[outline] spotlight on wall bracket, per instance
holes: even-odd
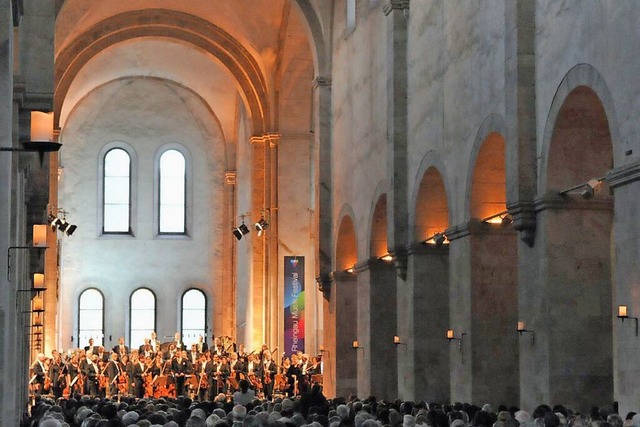
[[[236,238],[237,240],[241,240],[243,236],[249,233],[250,231],[249,229],[243,221],[242,224],[238,227],[233,229],[233,234]]]
[[[580,190],[580,195],[582,198],[587,200],[592,198],[595,194],[596,189],[602,184],[602,182],[606,181],[606,177],[601,177],[599,178],[593,178],[588,181],[561,191],[558,193],[562,196],[566,195],[577,190]]]
[[[70,224],[64,217],[60,218],[50,214],[48,218],[49,224],[54,231],[56,228],[65,234],[65,235],[70,236],[74,233],[77,228],[77,225]]]
[[[431,245],[436,247],[440,247],[444,244],[449,244],[449,241],[447,237],[444,233],[444,231],[440,232],[438,232],[424,240],[422,243],[427,245]]]
[[[255,223],[254,227],[257,232],[258,236],[261,236],[264,231],[265,230],[270,226],[262,216],[259,221]]]

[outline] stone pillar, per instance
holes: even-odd
[[[25,373],[20,370],[20,348],[16,352],[17,330],[20,326],[16,324],[17,315],[16,310],[15,283],[7,282],[7,256],[2,256],[0,260],[0,338],[2,342],[2,353],[0,357],[0,405],[3,409],[0,413],[0,425],[19,425],[21,404],[18,400],[18,394],[15,387],[22,387],[22,380],[17,380]],[[12,147],[13,111],[13,27],[11,2],[0,2],[0,147]],[[15,184],[12,176],[14,153],[0,151],[0,247],[3,252],[14,243],[11,236],[11,219],[13,215],[11,199],[12,189]]]
[[[327,397],[349,397],[349,395],[357,393],[357,361],[358,353],[364,350],[352,348],[352,343],[357,337],[357,281],[354,275],[344,272],[336,272],[331,275],[332,279],[331,284],[323,283],[322,288],[325,298],[323,314],[325,319],[324,332],[323,373],[324,393]]]
[[[614,261],[613,267],[614,314],[618,305],[627,305],[630,311],[629,316],[640,317],[640,263],[640,226],[636,215],[640,208],[640,201],[637,196],[640,192],[640,161],[612,170],[607,179],[614,192],[615,215],[613,227]],[[614,318],[613,330],[614,358],[614,400],[619,402],[619,414],[625,414],[631,411],[636,411],[640,400],[640,339],[635,333],[634,320],[622,321]]]
[[[518,362],[518,335],[516,331],[518,313],[516,233],[513,229],[472,221],[467,226],[446,231],[451,241],[451,273],[450,277],[451,291],[451,327],[455,332],[456,338],[462,338],[461,342],[451,342],[451,368],[452,400],[514,405],[519,405]]]
[[[537,158],[536,149],[537,145],[536,124],[536,68],[535,49],[536,13],[537,1],[519,0],[505,3],[505,92],[506,140],[511,142],[506,146],[507,206],[514,221],[514,228],[519,231],[521,240],[528,246],[532,246],[535,232],[535,214],[533,202],[537,193]]]
[[[270,179],[269,185],[270,189],[269,194],[269,198],[264,215],[265,219],[269,223],[269,228],[263,235],[267,242],[268,257],[270,261],[268,272],[268,294],[266,299],[269,305],[268,309],[267,336],[267,340],[273,349],[275,347],[283,348],[285,342],[280,342],[280,337],[283,336],[283,325],[279,323],[281,308],[280,302],[282,299],[278,279],[278,275],[280,264],[280,258],[278,255],[279,229],[278,212],[278,147],[280,139],[280,134],[272,134],[268,136],[268,140]]]
[[[370,396],[389,401],[397,399],[397,362],[396,347],[393,343],[393,336],[397,334],[396,319],[396,271],[393,264],[373,258],[355,267],[357,274],[357,337],[364,351],[358,351],[358,396],[362,398]]]
[[[398,289],[398,334],[402,344],[397,346],[398,360],[398,384],[400,399],[435,401],[442,402],[450,400],[449,344],[444,337],[449,324],[449,249],[446,245],[438,247],[420,244],[409,249],[407,281],[401,284]]]
[[[613,400],[612,311],[611,256],[611,241],[612,201],[607,197],[596,197],[591,200],[583,200],[578,196],[548,195],[537,202],[536,246],[518,254],[521,273],[519,295],[520,318],[534,334],[535,342],[524,336],[520,338],[521,407],[531,407],[542,402],[560,402],[578,411],[588,411],[591,406],[610,405]]]
[[[222,283],[214,284],[216,295],[221,296],[222,300],[221,305],[223,309],[221,315],[220,321],[222,325],[222,334],[228,335],[237,339],[236,321],[237,317],[236,310],[237,284],[237,277],[234,273],[237,267],[237,263],[235,249],[233,242],[234,238],[231,232],[227,233],[223,233],[223,244],[222,253],[223,259],[227,260],[223,274],[223,278]],[[223,223],[230,230],[236,226],[234,223],[237,217],[236,208],[236,171],[227,171],[225,174],[225,199],[223,213]],[[212,344],[213,338],[207,330],[207,341]],[[212,325],[207,325],[211,328]],[[219,320],[214,318],[215,321]]]
[[[313,181],[319,183],[315,189],[317,205],[312,207],[316,212],[318,247],[318,261],[316,265],[316,276],[319,283],[327,285],[330,281],[330,274],[332,270],[333,246],[332,197],[332,163],[331,159],[332,153],[331,126],[331,78],[320,76],[315,78],[313,83],[314,121],[313,125],[314,129],[316,151],[315,176]]]
[[[387,29],[387,47],[386,52],[387,78],[387,177],[389,184],[389,193],[387,197],[388,221],[388,245],[396,255],[399,262],[404,268],[404,247],[408,242],[408,191],[407,156],[408,126],[407,122],[408,110],[407,101],[408,97],[407,58],[408,22],[409,0],[387,0],[384,4],[383,11],[387,17],[386,21]],[[400,271],[401,280],[406,278],[406,271]]]

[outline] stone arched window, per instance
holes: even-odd
[[[103,234],[131,234],[131,158],[128,152],[122,148],[116,147],[106,152],[103,159],[103,187],[102,210],[103,217],[102,226],[102,230]]]
[[[131,294],[130,301],[130,348],[135,349],[144,343],[144,338],[149,338],[156,327],[156,298],[153,292],[146,288],[139,288]]]
[[[206,295],[200,289],[189,289],[182,296],[181,322],[182,328],[182,336],[185,346],[189,347],[193,343],[197,342],[199,334],[206,338],[206,310],[207,306]]]
[[[78,346],[82,348],[88,344],[90,338],[93,338],[95,346],[103,345],[104,333],[104,296],[97,288],[88,288],[81,293],[79,297],[78,343]]]
[[[158,203],[158,228],[159,234],[187,234],[186,214],[187,202],[187,190],[186,185],[187,167],[185,155],[181,151],[171,148],[162,153],[159,160]]]

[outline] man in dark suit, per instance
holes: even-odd
[[[136,397],[141,398],[144,396],[144,375],[146,374],[147,368],[144,361],[141,356],[132,366],[132,374],[134,394]]]
[[[111,358],[106,367],[105,372],[108,378],[108,386],[109,396],[113,396],[118,394],[118,382],[120,378],[124,373],[124,370],[118,358],[118,353],[111,353]]]
[[[35,361],[32,366],[32,376],[30,382],[34,389],[37,396],[43,393],[44,386],[45,380],[45,376],[48,375],[47,369],[45,364],[46,358],[43,353],[39,353]]]
[[[178,351],[186,350],[186,348],[182,340],[181,339],[181,334],[178,332],[176,332],[174,336],[174,339],[173,344],[175,345],[175,349]]]
[[[277,367],[275,363],[271,360],[271,353],[268,351],[263,352],[262,373],[262,379],[263,389],[264,395],[266,399],[271,400],[272,397],[275,375],[277,371]]]
[[[125,341],[124,337],[120,337],[119,339],[119,343],[117,346],[113,347],[113,352],[118,354],[121,359],[125,354],[129,354],[129,347],[125,345]]]
[[[199,341],[195,344],[197,348],[198,353],[203,353],[207,351],[208,349],[208,345],[204,340],[202,335],[199,335],[198,340]]]
[[[177,396],[185,395],[185,376],[190,373],[189,362],[186,350],[181,351],[177,352],[176,356],[172,361],[172,365],[171,369],[173,373],[175,381],[176,389]]]
[[[97,353],[98,349],[95,345],[94,347],[94,342],[93,338],[89,338],[89,345],[84,347],[84,349],[86,352],[91,351],[93,355],[94,354]]]

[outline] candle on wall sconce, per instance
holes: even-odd
[[[452,329],[448,329],[446,333],[446,338],[450,340],[454,339],[454,330]]]

